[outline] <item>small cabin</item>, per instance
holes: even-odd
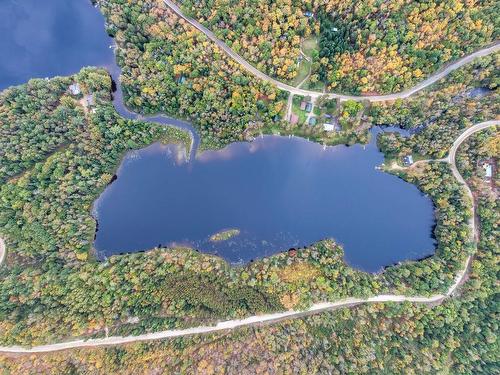
[[[339,131],[340,129],[340,127],[338,125],[330,123],[324,123],[323,126],[324,130],[329,132],[334,131]]]
[[[483,167],[485,171],[485,177],[489,179],[492,178],[493,174],[493,168],[491,164],[484,164]]]
[[[70,84],[69,89],[72,95],[78,95],[82,92],[81,91],[80,87],[78,83],[75,83],[71,85]]]
[[[414,163],[412,155],[408,155],[403,158],[403,163],[405,166],[409,166],[413,164]]]
[[[314,13],[310,11],[306,11],[305,13],[304,11],[304,15],[309,18],[313,17],[314,15]]]
[[[493,167],[495,162],[494,159],[486,159],[488,160],[483,160],[478,163],[480,167],[482,167],[484,170],[484,178],[488,180],[491,180],[493,177],[494,172],[494,168]]]
[[[183,84],[185,82],[186,78],[183,74],[176,74],[174,78],[176,83],[181,84]]]

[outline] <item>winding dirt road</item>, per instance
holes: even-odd
[[[5,258],[6,254],[6,248],[4,240],[0,237],[0,266],[1,266]]]
[[[168,6],[174,13],[204,34],[231,58],[237,62],[247,71],[256,77],[268,82],[280,89],[294,94],[316,98],[320,96],[326,96],[331,99],[350,100],[367,100],[371,102],[376,102],[406,98],[442,79],[451,72],[471,62],[476,58],[485,56],[500,50],[500,41],[488,47],[481,49],[454,62],[441,69],[422,82],[411,88],[398,93],[385,95],[363,96],[346,95],[334,93],[326,93],[301,89],[281,82],[267,75],[256,68],[222,41],[216,37],[214,33],[197,21],[185,15],[179,7],[172,0],[163,0],[166,6]]]
[[[386,302],[409,302],[429,304],[438,303],[454,293],[463,281],[472,260],[472,255],[465,260],[463,269],[458,272],[453,283],[445,294],[439,294],[428,297],[396,295],[380,295],[364,299],[356,298],[349,298],[333,302],[327,302],[314,304],[309,309],[301,311],[289,311],[277,313],[252,316],[244,319],[223,321],[218,323],[214,326],[202,326],[185,329],[169,330],[133,336],[112,336],[104,338],[72,341],[36,346],[29,348],[18,346],[8,346],[0,347],[0,352],[9,353],[39,353],[86,347],[92,347],[116,345],[135,342],[154,340],[229,330],[240,327],[249,326],[279,321],[291,318],[299,318],[304,316],[338,308],[351,306],[360,304]],[[459,182],[465,186],[468,194],[472,198],[472,192],[459,172],[455,163],[456,153],[461,143],[471,135],[486,128],[500,125],[500,119],[477,124],[465,130],[452,145],[448,157],[440,161],[450,163],[453,174]],[[470,223],[472,231],[472,240],[477,244],[475,216],[474,212]],[[476,209],[473,204],[473,211]]]

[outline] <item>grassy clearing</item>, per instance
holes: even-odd
[[[292,80],[291,84],[295,87],[299,85],[307,76],[310,72],[311,62],[304,59],[303,59],[300,64],[297,76]]]
[[[313,51],[317,51],[319,48],[318,43],[318,39],[315,37],[310,37],[305,39],[304,39],[302,43],[302,50],[304,54],[310,58],[312,55]]]
[[[300,109],[300,104],[304,98],[301,96],[296,95],[293,99],[292,106],[292,112],[297,115],[299,116],[299,122],[297,123],[301,124],[305,123],[307,116],[307,115],[306,111]]]

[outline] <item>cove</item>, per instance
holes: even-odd
[[[375,168],[383,162],[383,157],[376,147],[376,134],[382,130],[372,130],[372,141],[367,145],[325,147],[303,139],[274,136],[265,136],[250,143],[234,143],[219,151],[204,151],[188,162],[184,151],[177,146],[156,144],[127,154],[117,172],[117,178],[103,193],[95,203],[94,213],[99,225],[94,246],[101,257],[119,253],[145,250],[160,245],[186,245],[202,251],[222,256],[231,263],[242,263],[292,248],[306,246],[325,238],[333,238],[344,247],[346,261],[351,265],[362,270],[373,272],[396,262],[428,256],[434,252],[435,243],[432,232],[435,221],[432,202],[414,186]],[[223,241],[213,242],[210,237],[220,231],[231,228],[238,229],[240,234]]]

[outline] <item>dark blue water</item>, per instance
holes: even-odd
[[[384,161],[373,141],[365,149],[361,146],[348,147],[340,146],[326,148],[299,138],[268,136],[250,143],[233,144],[220,151],[205,152],[189,163],[179,157],[183,152],[173,146],[154,145],[127,155],[118,172],[118,179],[109,186],[96,203],[96,213],[99,224],[95,246],[104,255],[148,249],[159,245],[182,244],[222,256],[232,262],[244,262],[294,247],[306,246],[324,238],[333,238],[345,247],[346,260],[353,266],[369,271],[377,271],[383,266],[402,260],[419,258],[434,253],[434,242],[431,235],[434,219],[432,202],[414,186],[374,168]],[[209,242],[210,235],[229,228],[241,229],[241,234],[229,240],[217,243]]]
[[[103,16],[92,5],[90,0],[0,0],[0,50],[2,54],[0,61],[0,89],[24,83],[32,78],[40,78],[74,74],[78,72],[83,66],[103,66],[112,62],[114,58],[113,52],[109,47],[113,42],[105,32]]]
[[[107,69],[118,87],[114,97],[113,103],[118,113],[125,118],[137,119],[138,115],[127,109],[123,102],[120,81],[120,69],[115,62],[114,42],[105,32],[104,18],[97,8],[92,5],[90,0],[0,0],[0,50],[1,54],[0,65],[0,90],[16,85],[22,84],[33,78],[40,78],[69,75],[77,73],[85,66],[97,66]],[[141,119],[165,125],[173,125],[189,131],[192,135],[195,149],[199,142],[199,137],[188,122],[165,116],[144,116]]]
[[[352,265],[371,271],[400,260],[420,258],[433,252],[431,233],[433,218],[431,203],[413,186],[374,169],[383,159],[373,143],[364,150],[361,146],[327,148],[299,139],[266,137],[250,144],[234,144],[222,151],[205,153],[189,163],[175,162],[168,148],[155,145],[127,157],[119,172],[119,179],[109,187],[98,201],[99,230],[95,246],[105,255],[121,252],[136,251],[176,242],[221,255],[233,262],[246,261],[293,247],[307,245],[326,237],[333,237],[345,246],[346,258]],[[119,78],[120,70],[115,62],[111,39],[106,35],[103,16],[86,0],[1,0],[0,5],[0,52],[0,89],[26,82],[30,79],[75,74],[84,66],[98,66],[107,68],[117,85],[113,103],[118,113],[127,118],[137,119],[138,115],[127,109],[123,103]],[[151,116],[144,119],[151,122],[182,127],[191,132],[195,151],[199,137],[189,123],[164,116]],[[239,228],[242,234],[231,240],[215,244],[207,240],[210,235],[227,228]]]

